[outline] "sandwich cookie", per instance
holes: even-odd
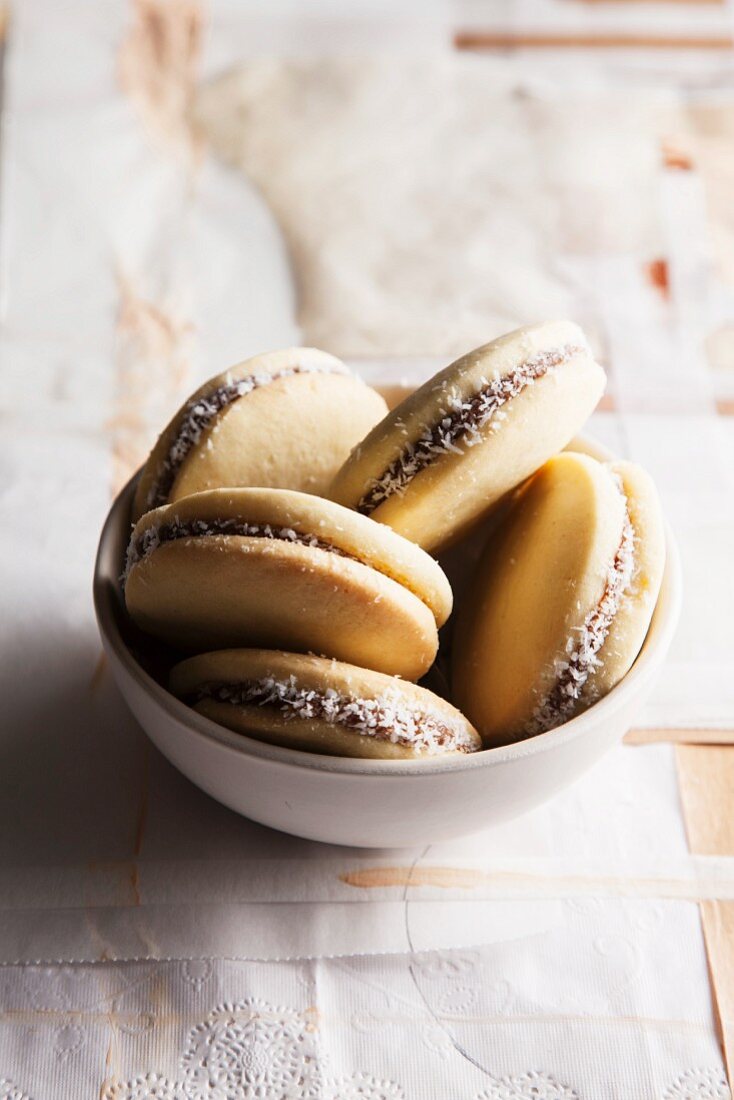
[[[644,641],[658,596],[665,560],[664,532],[657,492],[647,473],[626,461],[604,465],[589,456],[568,452],[552,458],[520,492],[509,515],[489,545],[458,617],[454,638],[453,699],[479,729],[486,746],[516,741],[557,727],[604,696],[629,671]]]
[[[205,383],[178,411],[159,438],[142,471],[133,505],[133,520],[151,509],[195,492],[223,486],[273,486],[323,494],[352,448],[388,409],[382,397],[352,374],[338,358],[312,348],[293,348],[254,357]]]
[[[197,652],[233,646],[253,646],[315,653],[409,679],[419,679],[431,665],[437,651],[437,627],[444,623],[453,607],[450,585],[438,564],[418,547],[382,525],[322,498],[282,489],[244,488],[205,491],[145,514],[134,527],[128,550],[125,574],[125,600],[130,615],[142,629],[181,649]]]
[[[570,441],[593,410],[604,389],[605,373],[594,361],[582,331],[571,322],[554,322],[523,328],[476,349],[446,368],[390,412],[353,451],[335,478],[328,494],[335,500],[391,527],[433,553],[459,538],[508,492],[517,486]]]
[[[409,759],[476,751],[482,747],[478,733],[456,708],[424,688],[370,670],[318,657],[258,649],[235,649],[195,656],[173,667],[169,681],[172,692],[191,704],[195,710],[223,726],[263,741],[316,753],[366,758]]]

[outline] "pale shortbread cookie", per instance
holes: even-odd
[[[423,759],[440,755],[473,752],[481,748],[481,738],[463,715],[443,699],[414,684],[337,661],[291,653],[256,649],[237,649],[199,655],[181,663],[172,670],[170,684],[173,693],[189,702],[199,713],[235,731],[268,742],[316,753],[366,758]]]
[[[337,358],[314,348],[292,348],[256,356],[209,380],[186,401],[161,434],[143,470],[134,499],[133,519],[151,509],[199,491],[226,486],[280,487],[322,494],[353,446],[388,410],[382,397],[355,377]]]
[[[665,560],[664,529],[656,489],[646,472],[629,463],[602,464],[587,455],[568,452],[552,458],[520,492],[509,515],[492,540],[461,607],[454,635],[453,698],[478,728],[486,746],[511,742],[555,728],[608,693],[630,669],[644,641],[658,596]]]
[[[395,408],[357,446],[334,479],[329,494],[335,500],[389,526],[430,551],[440,550],[467,532],[501,499],[571,440],[597,404],[605,384],[604,370],[594,361],[582,331],[573,323],[560,321],[523,328],[476,349],[447,367]]]
[[[437,627],[444,623],[452,608],[452,592],[440,566],[421,549],[384,526],[332,502],[311,495],[280,489],[212,489],[144,514],[132,532],[126,567],[125,599],[130,616],[144,630],[181,649],[195,652],[231,646],[253,646],[312,652],[410,679],[419,679],[431,665],[437,650]]]

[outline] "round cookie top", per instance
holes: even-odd
[[[364,384],[336,357],[312,348],[292,348],[258,355],[206,381],[181,407],[159,437],[142,471],[133,506],[133,519],[152,508],[201,490],[227,485],[270,485],[322,493],[351,448],[387,410],[383,398]]]
[[[453,597],[449,583],[439,564],[419,547],[388,528],[334,502],[308,494],[284,489],[241,488],[211,490],[193,495],[146,513],[135,524],[130,538],[125,569],[126,579],[162,545],[171,541],[212,537],[263,538],[286,544],[300,544],[358,561],[395,581],[418,597],[431,611],[439,628],[447,620],[452,609]]]
[[[442,754],[472,752],[481,748],[481,739],[466,718],[445,700],[414,684],[331,659],[260,649],[237,649],[204,654],[188,659],[173,668],[169,684],[173,693],[191,703],[199,712],[232,729],[263,740],[315,752],[362,757],[395,758],[418,758]]]
[[[480,730],[487,745],[514,741],[554,728],[610,690],[631,667],[647,631],[661,581],[664,558],[662,523],[654,487],[646,474],[630,464],[605,465],[588,456],[569,452],[553,457],[520,492],[507,519],[489,545],[458,618],[453,661],[454,698]]]
[[[521,328],[472,351],[443,370],[390,412],[353,451],[331,484],[330,497],[393,527],[429,550],[439,549],[458,538],[501,498],[570,441],[594,407],[604,389],[605,373],[594,361],[581,329],[571,322],[557,321]]]

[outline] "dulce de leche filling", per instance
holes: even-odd
[[[257,389],[283,378],[301,374],[316,373],[328,373],[347,374],[348,370],[337,363],[314,363],[302,362],[273,373],[256,373],[241,379],[223,384],[211,392],[189,402],[185,407],[176,434],[149,490],[146,500],[147,509],[151,509],[166,503],[180,468],[188,454],[200,441],[202,436],[212,425],[220,413],[236,401]]]
[[[550,692],[536,708],[530,721],[524,731],[526,735],[534,735],[555,728],[572,717],[587,681],[602,664],[601,651],[625,592],[630,586],[634,569],[634,533],[627,509],[620,544],[607,572],[604,590],[600,601],[587,615],[578,631],[567,640],[565,657],[555,663],[556,681]]]
[[[236,518],[181,521],[177,518],[170,523],[148,527],[139,537],[131,539],[126,557],[124,580],[128,577],[133,567],[148,557],[161,545],[181,539],[221,536],[234,536],[275,540],[297,543],[322,550],[355,560],[359,559],[334,545],[313,535],[295,530],[289,527],[277,527],[269,524],[251,523]]]
[[[416,442],[408,444],[379,477],[373,480],[357,505],[357,510],[368,515],[393,495],[404,492],[410,482],[417,474],[442,455],[449,453],[462,453],[462,448],[469,448],[482,441],[481,430],[489,425],[491,431],[497,431],[506,415],[502,407],[536,381],[552,371],[583,349],[573,345],[564,345],[556,349],[539,352],[523,362],[510,373],[489,381],[483,378],[481,387],[473,396],[466,399],[455,396],[449,398],[446,409],[440,410],[438,421],[432,426],[428,426]]]
[[[208,699],[236,706],[261,707],[275,712],[286,721],[298,719],[319,721],[350,730],[360,735],[412,748],[419,753],[431,754],[443,751],[472,752],[478,748],[465,724],[435,711],[425,710],[411,704],[396,692],[387,691],[378,698],[347,697],[331,688],[322,691],[300,686],[293,675],[283,680],[267,677],[234,683],[224,682],[206,684],[199,688],[191,700],[193,704]]]

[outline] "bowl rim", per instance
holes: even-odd
[[[591,728],[603,723],[629,702],[655,672],[667,653],[679,617],[682,597],[682,575],[679,551],[669,524],[665,521],[666,558],[661,588],[648,633],[632,668],[610,692],[586,711],[550,731],[511,744],[484,749],[475,753],[430,757],[414,760],[383,760],[321,755],[268,743],[228,729],[201,715],[171,694],[139,664],[125,642],[117,624],[113,590],[118,581],[120,562],[113,571],[108,568],[109,544],[118,539],[122,524],[128,527],[133,494],[140,475],[140,469],[120,491],[109,509],[100,536],[94,568],[93,595],[99,630],[106,650],[158,710],[193,733],[239,756],[260,758],[285,767],[314,770],[325,773],[388,777],[429,775],[497,766],[529,756],[541,754],[581,737]],[[591,437],[582,434],[571,443],[603,461],[614,459],[610,451]]]

